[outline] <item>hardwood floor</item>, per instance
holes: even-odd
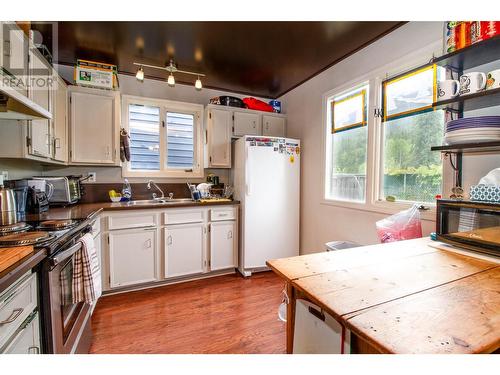
[[[272,272],[255,273],[251,278],[245,279],[238,275],[229,275],[139,291],[104,297],[99,300],[92,319],[93,340],[90,352],[102,354],[115,353],[285,353],[285,324],[277,319],[277,309],[281,301],[282,281]]]

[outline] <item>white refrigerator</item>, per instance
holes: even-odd
[[[234,197],[241,202],[239,260],[239,271],[245,276],[250,276],[252,272],[266,270],[266,260],[295,256],[299,255],[299,218],[300,196],[300,141],[295,139],[274,137],[254,136],[245,136],[234,142],[232,180],[234,187]]]

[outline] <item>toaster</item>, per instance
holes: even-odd
[[[77,203],[80,200],[81,196],[79,179],[75,177],[34,177],[34,179],[44,179],[48,183],[53,186],[53,191],[49,198],[49,203],[52,205],[65,205]]]

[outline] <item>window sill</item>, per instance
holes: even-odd
[[[202,169],[191,172],[177,171],[131,171],[123,167],[122,170],[122,177],[138,177],[136,178],[145,177],[170,178],[180,178],[178,179],[187,178],[200,178],[204,177],[204,170]]]
[[[397,202],[388,202],[378,201],[371,203],[354,202],[335,200],[323,199],[320,203],[323,205],[332,206],[361,211],[374,213],[391,215],[411,207],[413,203]],[[431,209],[424,211],[420,211],[421,220],[430,221],[434,222],[436,219],[436,208],[435,204],[427,204]]]

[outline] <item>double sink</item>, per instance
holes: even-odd
[[[125,206],[130,206],[151,205],[167,205],[172,204],[187,203],[194,202],[194,200],[190,198],[155,198],[157,199],[141,200],[133,200],[126,202],[121,203]]]

